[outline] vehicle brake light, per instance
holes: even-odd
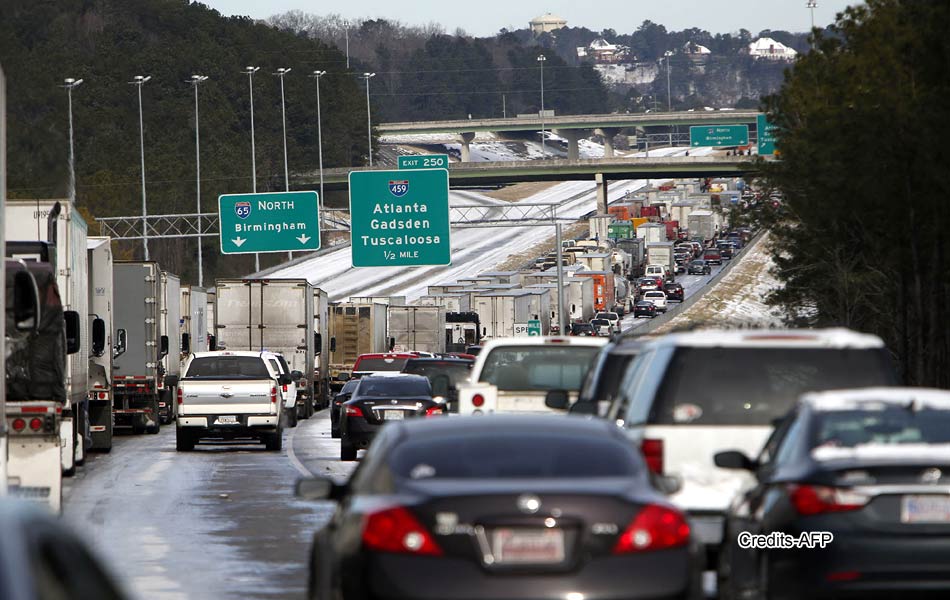
[[[806,516],[832,512],[844,512],[860,509],[867,504],[870,498],[866,495],[846,489],[823,486],[790,484],[787,488],[792,505],[800,515]]]
[[[662,474],[664,469],[664,460],[663,458],[664,444],[662,439],[643,439],[641,446],[641,450],[650,471],[658,474]]]
[[[472,405],[477,408],[479,408],[483,406],[485,402],[485,397],[480,394],[474,394],[471,399]]]
[[[288,387],[285,383],[283,386],[282,384],[282,391],[285,393],[287,393],[288,389]]]
[[[38,431],[42,429],[43,425],[43,420],[39,418],[33,418],[30,422],[30,429],[34,431]]]
[[[643,508],[636,516],[619,538],[613,549],[613,554],[622,554],[636,552],[658,550],[683,546],[687,544],[690,536],[690,527],[683,515],[677,510],[662,506],[650,504]]]
[[[277,403],[277,390],[276,386],[272,386],[271,392],[271,396],[270,398],[272,403]]]
[[[439,416],[443,414],[443,408],[440,406],[429,407],[426,411],[426,416],[428,417],[435,416]]]
[[[183,391],[181,387],[177,387],[177,404],[182,406],[183,402]]]
[[[369,514],[365,519],[362,535],[363,544],[367,549],[381,552],[402,553],[419,555],[442,556],[442,551],[426,528],[416,519],[410,511],[402,507],[397,507]]]
[[[346,416],[360,417],[364,417],[362,410],[357,406],[348,405],[345,409]]]
[[[15,418],[12,423],[12,428],[17,432],[23,431],[26,427],[26,423],[24,419],[20,418]]]

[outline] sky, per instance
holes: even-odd
[[[532,18],[550,12],[567,20],[569,26],[586,27],[597,32],[609,27],[620,33],[632,33],[646,19],[663,25],[669,30],[680,30],[695,27],[715,33],[729,33],[744,28],[755,34],[764,29],[804,32],[810,29],[811,13],[804,0],[601,0],[591,3],[574,0],[517,1],[505,0],[478,0],[472,3],[449,0],[360,0],[348,3],[322,3],[302,0],[200,0],[225,15],[245,15],[260,19],[291,10],[297,10],[318,15],[335,13],[347,19],[384,18],[412,25],[438,23],[449,33],[461,28],[471,35],[483,37],[495,34],[502,28],[515,29],[526,28]],[[835,15],[849,5],[860,3],[856,0],[818,0],[814,11],[815,25],[821,27],[833,22]]]

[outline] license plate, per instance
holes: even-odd
[[[215,424],[220,425],[238,425],[239,422],[236,416],[219,416],[216,420]]]
[[[563,530],[555,529],[532,530],[503,528],[494,530],[492,540],[492,553],[496,564],[547,564],[564,562],[565,557]]]
[[[384,420],[400,420],[404,419],[405,415],[403,410],[384,410],[383,413]]]
[[[906,523],[950,523],[950,496],[936,495],[904,495],[901,501],[901,522]]]

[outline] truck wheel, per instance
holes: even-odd
[[[265,446],[268,451],[282,451],[282,429],[278,428],[276,432],[267,436],[264,438]]]
[[[197,441],[196,436],[180,427],[176,429],[176,451],[190,451],[194,449]]]
[[[159,412],[159,404],[157,398],[149,402],[149,405],[152,411],[153,424],[147,424],[145,430],[147,434],[158,434],[162,423],[162,419]]]
[[[357,454],[357,448],[347,441],[344,438],[341,442],[340,453],[341,451],[341,461],[352,461],[356,460]]]

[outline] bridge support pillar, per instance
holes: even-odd
[[[608,182],[602,173],[597,173],[595,176],[596,189],[597,205],[597,215],[607,215],[608,211],[607,207],[608,203]]]
[[[604,158],[610,158],[614,157],[614,149],[613,140],[616,135],[620,132],[620,128],[598,128],[593,131],[603,137],[604,149]]]
[[[461,145],[461,154],[460,158],[461,162],[471,162],[470,148],[470,144],[473,140],[475,136],[475,132],[458,133],[458,138]]]
[[[581,130],[577,129],[563,129],[554,131],[559,136],[567,140],[568,144],[568,151],[567,158],[571,161],[575,161],[579,159],[579,145],[578,143],[581,136]]]

